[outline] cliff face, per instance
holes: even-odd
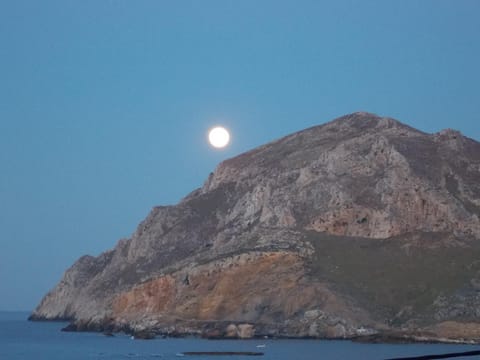
[[[431,134],[422,133],[395,120],[366,113],[354,113],[325,124],[293,134],[221,163],[204,184],[176,205],[155,207],[129,240],[121,240],[115,248],[97,257],[82,256],[65,274],[61,282],[47,294],[32,315],[32,319],[71,319],[78,329],[148,329],[165,333],[194,333],[215,336],[249,337],[255,335],[304,336],[336,338],[391,333],[418,337],[480,340],[480,150],[480,144],[452,130]]]

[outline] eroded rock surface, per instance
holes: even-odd
[[[212,337],[290,336],[297,337],[345,338],[393,333],[412,338],[478,340],[480,331],[480,185],[480,144],[451,129],[427,135],[392,119],[365,113],[354,113],[320,126],[304,130],[222,162],[201,188],[194,191],[176,205],[155,207],[130,238],[121,240],[115,248],[97,257],[84,256],[68,269],[60,283],[46,295],[32,315],[32,319],[70,319],[75,329],[151,331],[172,335],[195,334]]]

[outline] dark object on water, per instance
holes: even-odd
[[[211,352],[184,352],[181,354],[186,356],[191,355],[207,355],[214,356],[216,355],[221,356],[236,355],[257,356],[261,356],[265,354],[262,352],[238,352],[218,351],[213,351]]]
[[[464,357],[471,356],[480,355],[480,350],[475,350],[477,351],[459,352],[455,353],[451,353],[432,355],[427,355],[412,357],[407,357],[397,358],[385,359],[388,360],[423,360],[442,359],[458,357]]]

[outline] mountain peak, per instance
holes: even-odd
[[[219,183],[236,181],[274,170],[280,171],[289,170],[300,167],[305,163],[310,163],[340,145],[349,144],[363,148],[379,141],[388,141],[386,138],[415,137],[428,135],[391,118],[383,117],[367,112],[356,112],[335,119],[329,122],[302,130],[273,141],[232,158],[223,161],[209,178],[203,188],[204,191],[208,191],[216,187]],[[273,174],[269,176],[277,176]]]
[[[395,129],[401,131],[408,131],[412,133],[423,133],[418,130],[407,125],[391,117],[382,117],[376,114],[367,112],[356,112],[339,117],[324,125],[326,126],[337,126],[342,128],[349,127],[361,134],[362,132],[370,130],[375,131],[382,131]]]

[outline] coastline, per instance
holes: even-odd
[[[374,344],[441,344],[464,345],[480,345],[480,339],[459,338],[438,336],[431,332],[425,331],[385,330],[363,335],[336,337],[321,337],[298,334],[276,333],[272,330],[264,332],[256,331],[245,336],[234,336],[223,333],[219,330],[219,323],[223,326],[234,323],[226,321],[217,322],[198,322],[196,327],[191,326],[192,322],[188,322],[190,326],[185,324],[173,326],[159,327],[146,327],[134,326],[127,324],[119,325],[112,322],[80,322],[73,319],[57,318],[42,318],[31,314],[26,320],[36,322],[54,322],[68,324],[60,330],[66,332],[81,332],[102,333],[109,336],[115,334],[123,333],[138,339],[171,338],[193,338],[213,340],[307,340],[334,341],[349,341],[357,343]],[[247,324],[255,328],[261,328],[261,324]]]

